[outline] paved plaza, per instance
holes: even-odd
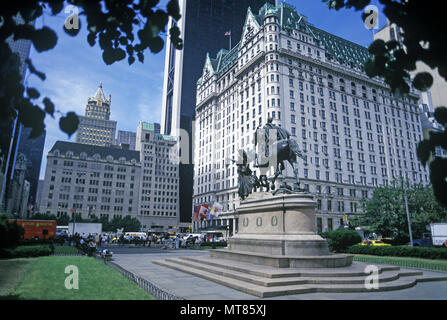
[[[151,248],[112,248],[115,252],[113,259],[115,263],[128,270],[146,279],[166,291],[177,296],[190,300],[254,300],[259,298],[189,274],[154,264],[153,261],[182,256],[210,256],[207,250],[184,250],[186,249],[174,250],[171,249],[165,250],[155,247]],[[419,283],[412,288],[394,291],[382,292],[360,293],[310,293],[268,298],[263,299],[288,300],[447,300],[447,281],[440,281],[438,282],[431,282]],[[440,275],[444,277],[447,273],[422,270],[424,275],[433,276]],[[355,264],[363,265],[365,263],[355,262]],[[403,270],[411,270],[407,268],[400,268]]]

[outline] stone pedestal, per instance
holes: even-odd
[[[347,266],[352,263],[352,255],[329,255],[327,241],[316,234],[316,227],[315,212],[316,204],[311,195],[301,193],[273,195],[267,192],[258,192],[250,195],[246,200],[242,201],[238,211],[238,233],[229,239],[227,248],[211,251],[211,257],[230,259],[258,264],[263,264],[278,267],[338,267]]]

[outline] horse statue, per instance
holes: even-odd
[[[242,201],[254,190],[255,192],[259,189],[264,188],[268,191],[272,190],[275,195],[278,191],[288,192],[292,192],[292,188],[284,181],[279,189],[275,191],[275,181],[284,172],[286,160],[292,166],[296,180],[295,186],[293,191],[304,191],[300,187],[300,183],[298,173],[298,166],[297,157],[304,158],[296,141],[290,138],[291,134],[286,130],[272,123],[273,119],[269,118],[267,124],[262,128],[258,127],[255,137],[255,162],[254,167],[259,169],[260,174],[258,179],[256,172],[251,170],[247,153],[245,150],[239,150],[239,159],[232,162],[237,164],[238,180],[238,193]],[[267,175],[272,166],[275,170],[274,176],[270,179]]]
[[[286,160],[292,166],[296,180],[295,189],[300,190],[300,183],[298,173],[298,166],[297,157],[304,158],[295,139],[291,139],[291,134],[285,129],[272,123],[273,119],[269,117],[267,124],[262,128],[259,127],[255,134],[255,148],[258,147],[258,151],[256,154],[255,167],[259,168],[260,174],[258,181],[259,186],[264,187],[269,191],[270,189],[275,190],[275,181],[284,172]],[[271,179],[271,184],[269,184],[267,174],[272,166],[276,169],[274,175]],[[292,189],[285,183],[283,183],[282,187],[286,187],[288,189]]]

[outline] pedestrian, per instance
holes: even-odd
[[[91,239],[89,243],[89,247],[88,250],[89,248],[88,255],[90,256],[94,256],[94,255],[96,251],[96,246],[94,241],[92,240]]]
[[[175,249],[179,249],[179,236],[177,235],[175,239]]]

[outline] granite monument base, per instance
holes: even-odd
[[[282,193],[274,195],[267,192],[258,192],[250,195],[247,199],[242,201],[238,211],[238,233],[229,239],[227,248],[211,251],[211,257],[222,259],[227,259],[282,268],[307,268],[311,267],[320,268],[345,267],[351,265],[353,256],[341,254],[329,254],[327,241],[316,234],[315,203],[310,195],[303,193]]]

